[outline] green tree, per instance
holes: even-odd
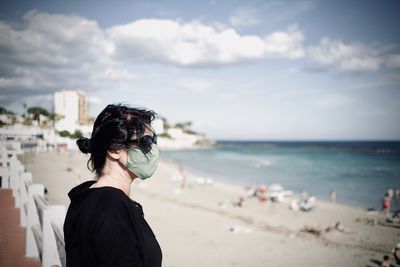
[[[64,130],[57,133],[62,137],[68,137],[72,139],[77,139],[83,137],[83,135],[81,131],[79,130],[75,130],[75,132],[73,133],[68,132],[70,131]]]
[[[0,106],[0,114],[10,114],[10,115],[14,114],[14,113],[8,110],[3,107]]]
[[[70,138],[75,139],[77,139],[83,137],[83,135],[81,131],[79,130],[75,130],[75,131],[70,137]]]
[[[63,118],[64,118],[64,116],[59,114],[53,113],[49,114],[49,117],[48,117],[50,121],[51,121],[53,126],[55,125],[55,123]]]
[[[32,119],[38,121],[39,123],[39,119],[40,115],[42,115],[48,117],[49,117],[50,114],[49,113],[47,110],[41,107],[38,106],[28,107],[27,112],[28,114],[32,115]]]
[[[192,122],[188,121],[189,122],[184,122],[174,124],[176,125],[174,126],[183,130],[190,130],[188,129],[192,126]]]
[[[69,131],[65,130],[61,131],[60,130],[59,135],[62,137],[70,137],[71,133],[70,135]]]

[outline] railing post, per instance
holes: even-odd
[[[42,263],[42,267],[61,266],[60,258],[57,246],[56,237],[52,225],[51,226],[52,221],[63,221],[65,217],[66,213],[66,207],[61,205],[49,205],[44,209],[42,230],[43,234],[43,250]]]
[[[15,199],[15,207],[19,208],[20,206],[20,197],[18,192],[19,184],[20,176],[19,178],[19,173],[23,167],[21,169],[21,163],[16,159],[11,159],[10,162],[10,188],[12,188],[12,192]]]
[[[28,201],[28,186],[32,184],[32,176],[30,172],[24,172],[20,174],[20,180],[21,178],[20,185],[20,194],[21,198],[20,215],[20,223],[21,227],[26,227],[27,225],[27,221]]]
[[[1,185],[1,188],[9,188],[10,171],[8,166],[3,166],[1,167],[0,168]]]
[[[28,209],[27,216],[26,239],[26,257],[39,257],[38,249],[31,227],[36,224],[40,224],[38,215],[35,202],[33,196],[38,195],[44,197],[44,184],[33,184],[28,187]]]

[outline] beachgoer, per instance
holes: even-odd
[[[300,193],[300,195],[301,199],[305,200],[308,199],[309,195],[305,190],[301,190]]]
[[[388,255],[384,255],[382,261],[380,265],[380,267],[390,267],[389,258],[389,256]]]
[[[394,197],[397,199],[399,199],[400,197],[400,189],[395,189]]]
[[[251,186],[251,187],[247,189],[247,197],[250,198],[255,198],[257,197],[258,187],[259,186],[254,186],[255,185]]]
[[[336,201],[336,192],[333,190],[330,191],[330,196],[331,202],[335,203]]]
[[[232,201],[232,205],[234,206],[241,207],[244,205],[244,199],[241,195],[237,201]]]
[[[310,211],[315,207],[316,201],[316,197],[312,196],[310,196],[305,200],[300,200],[298,203],[299,206],[302,211]]]
[[[315,226],[304,225],[302,229],[299,231],[312,234],[317,236],[321,236],[324,232],[319,226],[313,227]]]
[[[397,209],[393,214],[392,218],[395,223],[400,223],[400,209]]]
[[[332,232],[336,230],[337,231],[347,234],[352,234],[353,232],[349,229],[343,226],[344,225],[339,222],[335,222],[337,223],[332,224],[325,228],[324,232]]]
[[[263,203],[266,202],[267,198],[266,196],[267,188],[265,185],[261,184],[258,188],[257,193],[257,197],[259,201],[259,202]]]
[[[394,190],[391,188],[389,188],[387,192],[389,196],[389,198],[393,198],[394,194]]]
[[[343,233],[348,234],[352,234],[353,232],[349,229],[343,226],[344,225],[339,222],[337,222],[334,227],[335,227],[335,229]]]
[[[185,188],[186,184],[186,174],[185,176],[184,171],[181,165],[178,165],[179,172],[182,178],[181,181],[180,186],[182,191]]]
[[[391,200],[388,193],[386,193],[382,201],[382,209],[384,213],[388,214],[390,211],[390,204]]]
[[[396,247],[393,250],[393,255],[397,264],[400,265],[400,243],[397,243]]]
[[[64,224],[64,232],[67,267],[90,266],[133,266],[160,267],[162,260],[162,252],[154,234],[144,217],[142,206],[130,198],[131,183],[138,177],[144,179],[151,177],[156,170],[159,152],[156,143],[156,136],[151,127],[151,123],[155,116],[154,111],[134,108],[122,105],[108,105],[99,115],[95,121],[91,138],[81,138],[76,142],[82,153],[90,153],[88,164],[89,168],[96,174],[96,180],[87,181],[73,188],[68,194],[71,200]]]

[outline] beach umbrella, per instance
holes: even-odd
[[[283,187],[279,184],[273,184],[268,187],[269,189],[269,191],[274,192],[278,192],[283,191]]]

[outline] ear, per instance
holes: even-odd
[[[108,149],[107,154],[110,158],[118,161],[120,158],[121,154],[121,150],[117,150],[113,151],[112,150],[109,150]]]

